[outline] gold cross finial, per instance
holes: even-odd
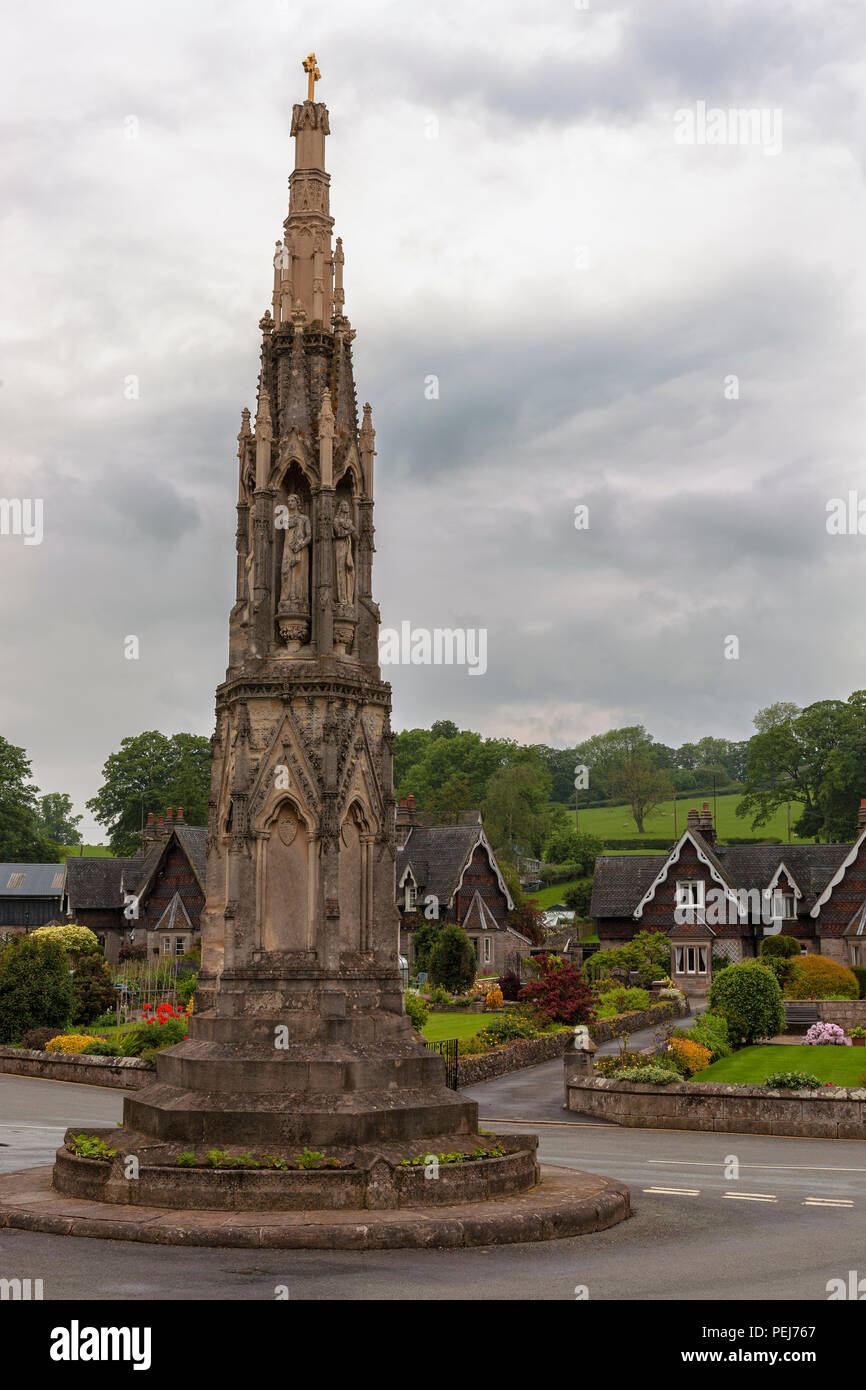
[[[315,97],[315,82],[321,79],[321,74],[317,66],[315,53],[310,53],[307,58],[303,61],[302,66],[304,70],[308,75],[308,93],[307,100],[314,101]]]

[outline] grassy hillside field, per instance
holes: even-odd
[[[74,845],[64,847],[63,852],[63,856],[64,860],[77,857],[81,854],[84,857],[112,857],[112,852],[109,846],[101,845],[94,846],[90,845]]]
[[[734,813],[742,797],[738,794],[718,795],[716,802],[716,836],[724,842],[729,836],[754,839],[757,843],[772,837],[787,842],[787,823],[785,807],[780,808],[767,824],[753,830],[749,818],[740,818]],[[581,809],[579,815],[580,829],[604,839],[634,838],[636,850],[641,845],[634,820],[627,805]],[[644,820],[644,834],[656,838],[665,836],[674,841],[674,806],[672,800],[663,803]],[[685,828],[688,809],[700,808],[704,799],[709,800],[712,811],[712,798],[692,797],[684,794],[677,799],[677,833],[681,835]],[[792,822],[796,822],[800,814],[800,806],[792,804],[791,811]],[[809,843],[798,838],[792,833],[792,843]]]

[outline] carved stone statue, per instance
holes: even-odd
[[[355,573],[353,541],[357,533],[347,501],[343,499],[339,504],[334,520],[336,595],[338,603],[350,606],[354,604],[355,594]]]
[[[311,527],[309,519],[301,509],[297,494],[291,494],[287,499],[288,515],[285,526],[285,536],[281,572],[281,603],[296,606],[308,604],[309,599],[309,586],[307,554],[311,539]]]

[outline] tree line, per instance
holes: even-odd
[[[642,724],[609,730],[564,749],[483,736],[446,720],[396,734],[394,742],[394,776],[397,798],[414,795],[417,806],[442,824],[454,821],[460,812],[480,808],[493,848],[507,860],[522,852],[555,861],[556,836],[570,831],[576,769],[585,769],[585,786],[579,792],[581,806],[620,804],[628,806],[640,834],[650,811],[676,793],[741,792],[737,813],[758,830],[783,806],[800,807],[793,827],[800,838],[845,842],[855,835],[860,797],[866,795],[866,691],[854,691],[847,700],[822,700],[803,708],[791,702],[777,702],[756,712],[753,735],[740,743],[710,736],[674,748],[656,741]],[[106,829],[113,854],[134,855],[147,813],[181,804],[188,824],[206,825],[210,784],[210,742],[200,735],[149,731],[123,739],[102,767],[102,786],[86,807]],[[47,862],[61,858],[61,846],[80,843],[79,821],[68,794],[39,792],[33,784],[27,753],[0,737],[0,860]]]

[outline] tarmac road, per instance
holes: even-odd
[[[274,1300],[279,1285],[286,1285],[291,1300],[548,1299],[574,1300],[585,1287],[590,1300],[786,1300],[826,1300],[828,1280],[866,1274],[866,1143],[624,1129],[582,1120],[561,1110],[561,1062],[514,1073],[470,1090],[480,1105],[485,1128],[535,1127],[543,1162],[598,1171],[625,1180],[631,1188],[634,1217],[608,1232],[544,1244],[455,1251],[333,1252],[280,1252],[185,1249],[0,1230],[0,1275],[43,1279],[45,1299]],[[0,1167],[5,1171],[50,1161],[67,1124],[109,1125],[121,1116],[122,1092],[0,1075]]]

